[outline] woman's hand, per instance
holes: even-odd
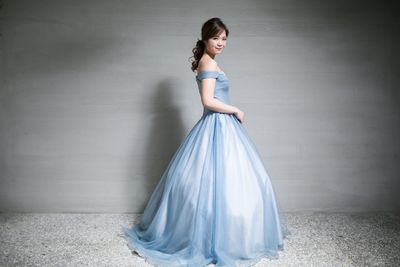
[[[233,114],[238,118],[241,123],[243,123],[244,119],[244,112],[237,108],[237,109]]]

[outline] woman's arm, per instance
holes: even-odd
[[[204,107],[211,110],[218,112],[229,113],[233,114],[239,111],[237,107],[223,103],[223,102],[215,98],[214,97],[215,84],[216,82],[215,78],[206,78],[202,80],[201,85],[201,101]]]
[[[237,107],[230,105],[226,104],[219,100],[214,98],[214,93],[216,81],[215,78],[203,78],[201,84],[201,99],[202,105],[208,109],[218,112],[230,113],[233,114],[239,110]],[[214,60],[207,60],[209,61],[204,61],[199,64],[198,68],[198,72],[206,71],[218,71],[217,64]]]
[[[214,95],[216,80],[215,78],[203,78],[201,84],[201,101],[203,106],[208,109],[218,112],[234,114],[238,118],[241,123],[244,119],[244,112],[238,108],[232,105],[226,104],[219,100],[214,98]],[[208,61],[210,62],[200,63],[198,70],[200,72],[207,70],[212,71],[218,71],[217,65],[215,61]]]

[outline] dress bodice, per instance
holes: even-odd
[[[203,79],[208,78],[212,78],[216,79],[214,94],[214,98],[215,98],[226,104],[230,104],[229,91],[229,81],[225,73],[224,72],[212,71],[201,71],[196,75],[196,79],[198,86],[199,93],[201,93],[201,83]],[[209,112],[211,111],[205,108],[204,109],[204,113]]]
[[[214,98],[216,98],[221,101],[227,104],[231,103],[230,102],[229,95],[229,81],[225,73],[224,72],[212,71],[203,71],[197,74],[196,76],[196,80],[198,85],[199,92],[200,94],[201,86],[201,81],[206,78],[212,78],[216,79],[214,94]]]

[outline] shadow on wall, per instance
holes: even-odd
[[[146,199],[141,199],[140,212],[143,212],[144,208],[167,166],[185,136],[185,130],[180,112],[177,106],[174,102],[173,87],[172,83],[167,79],[159,82],[154,90],[154,94],[148,101],[150,105],[147,110],[148,116],[143,118],[143,120],[150,120],[150,129],[143,129],[150,134],[146,137],[146,143],[145,150],[138,154],[145,155],[143,161],[144,163],[141,172],[144,177],[134,177],[133,173],[138,173],[134,170],[131,171],[130,179],[140,180],[144,181],[142,196],[146,196]],[[125,195],[131,195],[132,191],[129,186],[136,183],[129,183],[126,187]]]

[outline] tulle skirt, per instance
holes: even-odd
[[[202,116],[184,139],[173,156],[153,192],[141,217],[139,222],[128,228],[122,226],[122,236],[127,239],[128,247],[143,257],[147,262],[157,266],[206,266],[211,263],[217,266],[252,266],[264,257],[276,259],[279,251],[283,249],[283,239],[290,234],[279,213],[278,205],[270,179],[259,154],[244,127],[233,114],[210,112]]]

